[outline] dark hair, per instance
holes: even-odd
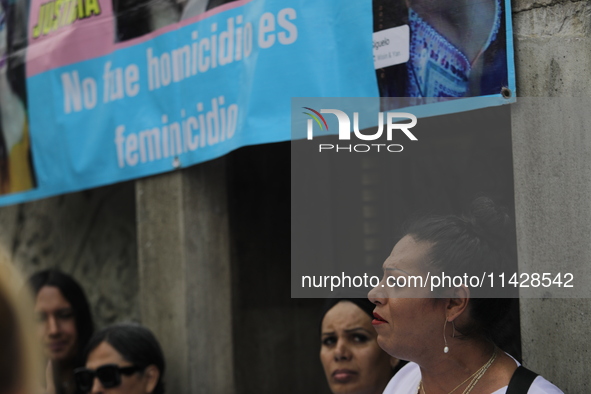
[[[43,287],[50,286],[58,288],[63,297],[70,303],[73,309],[75,318],[78,340],[78,353],[74,362],[75,366],[79,366],[83,364],[82,352],[89,340],[94,330],[92,317],[87,299],[84,292],[79,284],[70,276],[56,269],[47,269],[34,274],[29,278],[28,282],[33,291],[36,296]]]
[[[358,307],[370,317],[370,319],[373,319],[373,312],[375,305],[367,298],[349,298],[346,297],[342,298],[333,298],[327,299],[324,305],[322,314],[321,319],[321,323],[327,313],[331,309],[336,305],[341,302],[345,301],[350,302],[354,304]]]
[[[367,314],[369,318],[373,320],[373,311],[375,308],[375,306],[367,297],[363,298],[360,294],[359,298],[354,297],[331,298],[326,300],[323,307],[323,311],[320,319],[319,330],[321,333],[322,329],[322,322],[328,311],[341,302],[350,302],[354,304]],[[402,368],[407,362],[400,359],[397,364],[392,370],[392,376]]]
[[[158,369],[160,373],[159,380],[153,392],[155,394],[164,394],[165,390],[163,378],[165,370],[165,362],[162,350],[156,338],[150,330],[138,324],[116,324],[105,328],[95,333],[90,340],[84,352],[85,358],[101,343],[106,342],[119,352],[123,358],[137,366],[143,370],[150,365],[155,365]]]
[[[497,206],[489,197],[479,197],[473,201],[468,214],[464,216],[447,215],[426,217],[416,220],[409,225],[405,232],[416,241],[430,243],[430,247],[427,264],[430,271],[444,272],[450,276],[476,275],[480,277],[483,272],[505,272],[516,262],[514,244],[514,226],[506,210]],[[497,342],[504,333],[501,329],[508,311],[513,301],[511,298],[489,298],[485,298],[485,291],[478,288],[471,288],[469,307],[472,324],[456,329],[466,336],[480,335]]]
[[[356,289],[348,289],[347,291],[337,290],[334,294],[334,298],[325,299],[322,308],[322,312],[320,316],[320,320],[318,326],[321,332],[322,322],[329,310],[342,301],[348,301],[356,305],[370,317],[370,319],[373,319],[373,310],[375,309],[375,305],[367,298],[367,292]]]

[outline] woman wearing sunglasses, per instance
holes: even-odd
[[[86,367],[75,369],[75,379],[79,390],[85,393],[98,394],[165,394],[163,379],[165,368],[165,362],[161,348],[155,336],[145,327],[133,324],[118,324],[106,328],[96,333],[91,339],[86,349]]]

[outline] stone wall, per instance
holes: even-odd
[[[74,277],[84,288],[90,303],[97,328],[119,321],[139,321],[136,231],[134,193],[133,183],[124,183],[116,185],[0,208],[0,243],[8,250],[25,276],[46,268],[58,268]]]
[[[556,269],[567,264],[571,266],[586,267],[591,259],[591,209],[589,203],[591,192],[591,141],[587,137],[591,128],[589,113],[591,102],[591,1],[547,0],[543,1],[517,0],[513,7],[518,95],[522,97],[538,97],[555,98],[538,100],[538,105],[514,106],[512,120],[516,216],[520,266],[523,271],[537,272]],[[588,393],[591,389],[588,378],[588,357],[591,352],[591,344],[588,338],[588,328],[591,323],[591,301],[587,299],[526,299],[521,301],[522,347],[525,364],[550,379],[567,393]]]

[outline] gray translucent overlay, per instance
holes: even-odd
[[[417,99],[396,99],[395,105],[376,98],[293,98],[292,102],[291,197],[291,295],[296,298],[321,297],[357,297],[377,286],[376,295],[382,297],[447,297],[455,287],[466,287],[472,297],[591,298],[591,114],[591,98],[518,98],[513,104],[427,117],[426,106],[416,107]],[[465,213],[474,197],[486,195],[506,209],[514,224],[507,229],[506,242],[512,252],[503,262],[492,266],[479,266],[466,272],[409,269],[384,276],[382,265],[404,233],[404,227],[418,217]],[[386,124],[388,111],[416,114],[417,125],[409,129],[416,141],[394,124],[389,137],[384,124],[380,138],[367,137],[378,134],[376,125],[381,111]],[[356,111],[360,132],[352,132],[347,139],[338,135],[339,125],[335,112],[328,109],[341,111],[347,115],[352,130]],[[407,123],[411,121],[397,116],[392,122]],[[452,101],[445,103],[453,111],[458,109]],[[307,139],[312,126],[312,139]]]

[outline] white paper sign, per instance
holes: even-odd
[[[373,33],[373,52],[375,69],[383,68],[407,62],[409,59],[409,25],[403,25],[397,27],[384,30]]]

